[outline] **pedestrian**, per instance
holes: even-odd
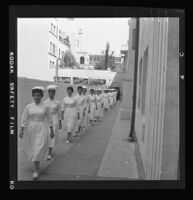
[[[84,112],[84,108],[86,97],[87,96],[83,95],[83,88],[82,86],[78,86],[77,88],[78,94],[74,97],[77,103],[77,116],[76,129],[75,136],[77,136],[81,134],[82,132],[83,124],[84,120],[83,122],[84,118],[83,119]]]
[[[61,105],[59,101],[55,99],[55,95],[57,87],[56,85],[48,85],[47,88],[47,90],[49,98],[43,102],[49,107],[49,108],[52,115],[53,127],[55,137],[53,138],[49,138],[49,149],[48,156],[47,160],[50,160],[52,157],[52,151],[54,147],[58,144],[59,140],[59,129],[62,129],[62,118]]]
[[[83,94],[85,97],[84,107],[83,105],[84,109],[83,120],[83,132],[85,132],[88,127],[89,121],[89,112],[88,114],[89,109],[88,96],[87,92],[87,88],[85,87],[83,87]]]
[[[88,97],[89,107],[89,112],[90,124],[92,127],[93,124],[94,119],[95,121],[95,114],[97,106],[96,103],[96,96],[94,94],[94,89],[90,89],[90,93]]]
[[[103,117],[103,113],[102,100],[103,96],[102,95],[102,90],[100,89],[98,89],[96,97],[97,106],[96,115],[97,120],[100,120],[98,119]]]
[[[44,88],[40,86],[39,86],[32,88],[32,96],[34,100],[34,102],[27,105],[24,110],[21,121],[21,125],[20,130],[19,137],[24,139],[24,151],[25,151],[27,155],[29,160],[31,160],[34,164],[34,171],[32,177],[35,181],[37,179],[39,175],[40,161],[42,161],[47,153],[49,142],[49,133],[51,138],[55,137],[54,136],[52,120],[52,116],[49,108],[46,104],[41,101],[43,96]]]
[[[110,108],[113,108],[113,99],[114,101],[113,96],[113,89],[109,89],[109,102]]]
[[[103,99],[103,104],[104,106],[103,107],[105,112],[108,112],[109,106],[109,102],[108,104],[109,99],[108,90],[106,89],[104,90]]]
[[[62,101],[62,121],[63,119],[62,127],[64,132],[67,132],[67,138],[66,143],[70,143],[71,138],[72,134],[74,131],[76,123],[77,112],[76,111],[77,104],[76,100],[72,95],[74,91],[73,87],[69,86],[67,89],[67,95]]]
[[[114,89],[114,104],[116,104],[117,98],[117,91],[118,90]]]

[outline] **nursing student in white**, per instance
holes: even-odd
[[[76,113],[77,104],[76,100],[72,95],[74,91],[73,86],[72,88],[71,86],[67,88],[67,96],[63,98],[61,105],[62,103],[62,121],[63,119],[62,127],[64,132],[67,132],[67,138],[66,143],[69,143],[71,139],[72,134],[74,131],[76,123],[77,111]]]
[[[103,116],[103,109],[102,98],[103,98],[102,94],[102,90],[100,89],[98,89],[97,91],[96,100],[97,104],[96,117],[98,121],[100,117],[101,119]]]
[[[97,107],[96,102],[96,96],[94,94],[94,89],[90,89],[90,93],[88,97],[89,107],[89,112],[90,124],[92,127],[93,124],[94,119],[95,121],[95,112]]]
[[[89,108],[88,97],[87,90],[87,89],[84,85],[83,88],[83,94],[85,97],[84,107],[83,105],[84,109],[83,120],[83,132],[85,132],[88,127],[89,123],[89,112],[88,114]]]
[[[113,106],[114,97],[112,96],[114,96],[113,91],[113,89],[109,89],[109,104],[111,109]]]
[[[47,160],[50,160],[52,157],[52,149],[58,144],[59,140],[59,129],[63,128],[62,127],[62,118],[61,105],[59,101],[55,99],[55,95],[57,87],[56,85],[50,85],[46,87],[48,88],[47,89],[49,98],[43,102],[50,108],[50,111],[52,115],[53,124],[53,128],[55,136],[53,139],[49,138],[49,149],[48,156]]]
[[[104,91],[103,97],[104,111],[107,112],[108,112],[109,106],[109,101],[108,103],[109,99],[108,91],[106,88]]]
[[[114,106],[116,104],[117,92],[117,90],[115,88],[113,92],[114,96],[113,95],[114,99]]]
[[[24,110],[21,121],[21,124],[19,136],[24,139],[24,151],[25,151],[27,155],[29,160],[31,160],[34,164],[34,171],[32,176],[34,180],[38,178],[39,174],[40,161],[45,159],[45,157],[47,153],[49,142],[49,137],[52,138],[54,137],[54,133],[53,129],[52,118],[49,107],[41,101],[43,96],[44,88],[40,86],[32,88],[32,96],[34,100],[34,102],[27,105]]]
[[[78,86],[77,88],[78,94],[74,97],[77,103],[77,116],[76,131],[76,135],[74,136],[77,136],[81,134],[83,126],[84,114],[84,107],[86,99],[86,97],[87,96],[83,95],[83,88],[82,86]]]

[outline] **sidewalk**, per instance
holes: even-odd
[[[120,120],[120,112],[119,112],[114,126],[112,132],[108,145],[106,150],[99,170],[96,176],[107,177],[127,178],[132,179],[138,179],[138,172],[136,160],[135,149],[136,148],[134,143],[129,143],[127,140],[129,134],[130,120]]]
[[[74,138],[72,143],[66,145],[65,141],[66,135],[60,134],[59,144],[57,146],[54,150],[54,158],[50,161],[45,161],[41,163],[41,171],[39,180],[123,180],[134,179],[138,180],[138,173],[135,155],[135,144],[127,141],[130,125],[128,120],[120,120],[119,115],[120,106],[121,102],[117,102],[116,106],[104,116],[102,121],[96,122],[94,126],[89,128],[84,136]],[[23,151],[20,151],[18,155],[19,165],[18,176],[19,180],[32,180],[31,176],[32,174],[32,163],[28,161]]]
[[[94,180],[98,179],[97,172],[100,166],[106,148],[113,128],[120,105],[120,102],[118,102],[115,107],[111,110],[104,116],[102,121],[96,122],[94,126],[89,128],[84,136],[78,138],[74,138],[73,145],[67,152],[60,156],[57,156],[53,162],[45,169],[39,178],[39,180]]]
[[[27,157],[23,150],[22,146],[20,146],[20,148],[18,151],[18,180],[27,180],[31,181],[32,179],[32,171],[33,163],[27,159]],[[53,155],[55,156],[52,160],[48,161],[46,160],[41,162],[41,164],[40,173],[41,173],[53,162],[54,162],[55,157],[59,156],[67,152],[72,146],[72,144],[67,145],[63,145],[65,144],[66,135],[65,135],[60,132],[59,139],[59,143],[55,149],[54,148]]]

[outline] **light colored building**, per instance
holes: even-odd
[[[106,71],[96,70],[89,70],[73,69],[74,70],[68,69],[59,69],[58,72],[58,76],[59,82],[67,82],[72,84],[74,83],[73,79],[75,78],[84,79],[88,81],[90,80],[88,79],[98,80],[96,79],[105,80],[106,87],[110,86],[116,74],[116,72],[109,71],[105,70]]]
[[[131,123],[133,123],[133,133],[136,137],[143,168],[144,176],[145,180],[177,180],[179,177],[179,18],[132,18],[129,22],[130,30],[129,37],[129,49],[126,63],[125,64],[125,77],[123,81],[123,92],[122,119],[132,119]],[[133,112],[132,109],[132,105],[135,105]]]
[[[57,59],[62,57],[64,55],[65,51],[70,49],[70,44],[68,40],[68,36],[63,25],[62,21],[56,18],[18,18],[18,77],[25,77],[44,80],[53,81],[56,71],[55,69],[57,64]]]

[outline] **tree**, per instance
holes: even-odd
[[[68,67],[71,68],[79,66],[79,65],[76,61],[75,57],[74,56],[71,52],[72,51],[68,50],[64,53],[66,54],[62,57],[62,68]]]
[[[106,44],[105,57],[105,68],[106,70],[109,66],[109,54],[108,56],[109,52],[109,48],[110,46],[108,41]]]
[[[106,70],[105,65],[105,56],[101,56],[99,61],[95,63],[94,69],[99,70]]]
[[[110,66],[111,70],[115,70],[116,68],[115,62],[115,58],[113,54],[115,53],[113,51],[112,53],[109,57],[109,68]]]

